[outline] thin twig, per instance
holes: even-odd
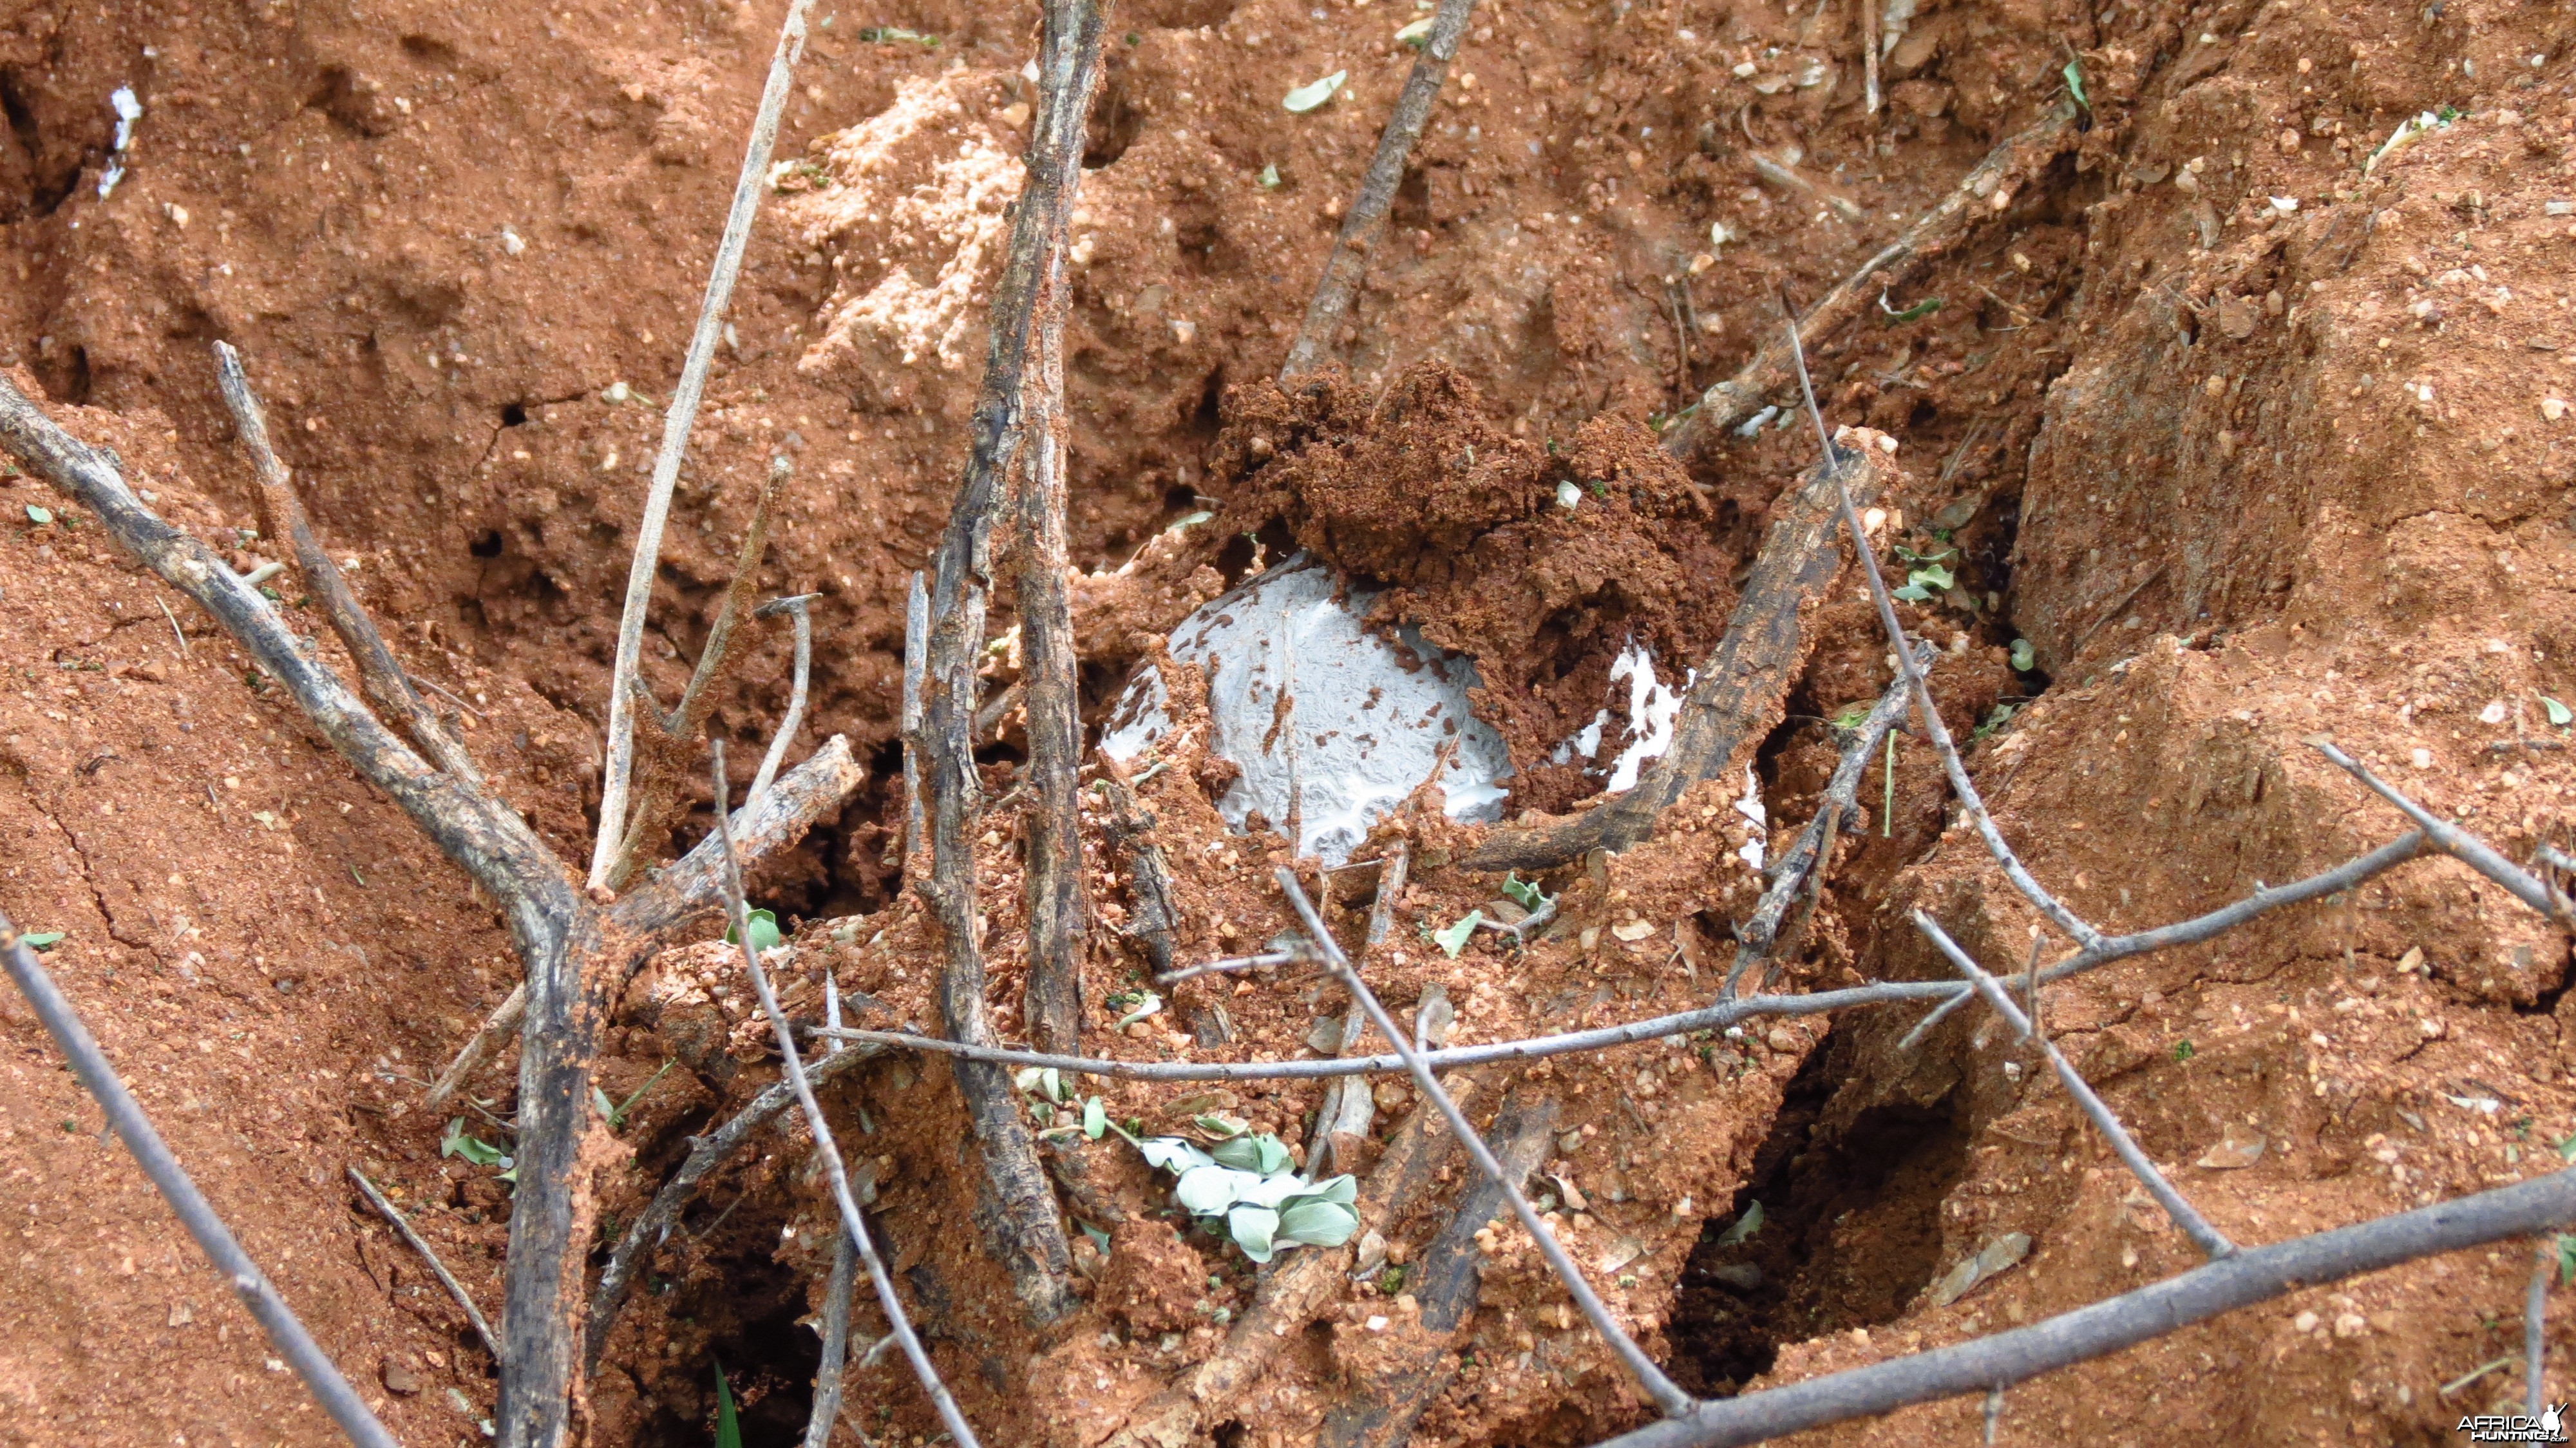
[[[2539,1178],[2377,1220],[2243,1251],[2147,1287],[2018,1329],[1703,1405],[1685,1419],[1655,1424],[1598,1444],[1594,1448],[1731,1448],[1916,1404],[2018,1384],[2056,1369],[2099,1358],[2238,1308],[2413,1261],[2551,1229],[2576,1217],[2576,1171],[2560,1170]]]
[[[1669,1379],[1622,1328],[1464,1114],[1417,1049],[1352,966],[1318,916],[1292,869],[1281,867],[1274,877],[1323,953],[1327,964],[1402,1058],[1417,1087],[1436,1107],[1487,1181],[1498,1186],[1520,1222],[1593,1327],[1620,1358],[1648,1396],[1669,1418],[1689,1412],[1695,1402]]]
[[[783,1069],[825,1167],[840,1214],[842,1229],[865,1262],[882,1311],[947,1430],[962,1448],[979,1448],[979,1442],[938,1373],[910,1321],[860,1211],[827,1120],[813,1092],[788,1021],[753,946],[739,858],[734,851],[727,804],[722,740],[711,738],[712,780],[717,832],[724,846],[727,907],[746,970],[782,1053]]]
[[[179,646],[183,658],[192,662],[193,655],[183,630],[166,600],[156,596],[155,601],[161,608],[169,622]]]
[[[928,603],[924,574],[916,569],[909,575],[900,720],[905,811],[901,847],[905,863],[922,847],[924,836],[920,751],[917,737],[922,724],[922,692],[929,632]]]
[[[1843,518],[1885,631],[1894,646],[1898,667],[1917,703],[1926,734],[1940,758],[1962,807],[2011,884],[2081,946],[2092,946],[2101,939],[2100,933],[2038,884],[2004,840],[1967,773],[1899,621],[1858,510],[1833,463],[1838,453],[1816,404],[1795,322],[1786,328],[1796,373],[1817,429],[1826,468],[1838,491]]]
[[[328,1415],[359,1448],[396,1448],[396,1444],[236,1240],[151,1125],[112,1065],[8,918],[0,914],[0,962],[67,1059],[76,1078],[100,1106],[107,1120],[149,1179]]]
[[[1880,29],[1878,7],[1879,0],[1856,0],[1862,12],[1865,88],[1865,114],[1875,117],[1881,108],[1883,98],[1880,77]]]
[[[2576,907],[2564,895],[2518,867],[2474,835],[2442,820],[2384,781],[2335,745],[2329,737],[2318,735],[2306,742],[2410,817],[2435,846],[2496,882],[2538,913],[2566,924],[2576,925]]]
[[[841,1405],[856,1266],[856,1251],[851,1234],[844,1228],[835,1231],[832,1265],[825,1285],[825,1308],[820,1357],[815,1375],[813,1403],[805,1438],[805,1448],[826,1448]],[[840,1026],[842,1015],[836,975],[827,967],[824,973],[827,1026]],[[839,1052],[841,1043],[827,1043],[826,1058]]]
[[[345,1171],[377,1211],[427,1263],[432,1273],[462,1308],[485,1350],[497,1366],[503,1362],[498,1343],[488,1321],[474,1300],[402,1213],[355,1165],[348,1165]]]
[[[755,808],[766,794],[801,724],[806,706],[811,665],[812,629],[808,604],[819,594],[804,594],[780,598],[760,607],[754,614],[755,618],[773,617],[782,611],[791,615],[794,632],[792,685],[790,703],[745,797],[745,808]]]
[[[1365,1141],[1374,1123],[1375,1101],[1366,1081],[1354,1076],[1335,1078],[1328,1083],[1318,1107],[1306,1167],[1310,1180],[1326,1176],[1345,1145]],[[1382,861],[1363,948],[1372,954],[1392,934],[1394,906],[1405,889],[1409,873],[1410,839],[1398,836]],[[1362,1008],[1354,1000],[1334,1036],[1334,1056],[1349,1057],[1365,1042],[1368,1021]]]
[[[1336,337],[1366,269],[1367,254],[1376,246],[1402,179],[1407,159],[1425,126],[1473,10],[1474,0],[1440,0],[1430,28],[1384,129],[1280,372],[1282,383],[1321,364],[1333,354]]]
[[[633,761],[633,706],[625,681],[640,677],[642,639],[674,489],[760,199],[791,78],[806,39],[806,14],[813,0],[789,0],[691,342],[665,417],[665,425],[639,527],[625,592],[610,687],[607,757],[599,828],[590,868],[589,884],[606,887],[626,837],[629,784]]]
[[[2534,1271],[2527,1286],[2525,1308],[2525,1395],[2528,1414],[2536,1418],[2543,1412],[2546,1403],[2544,1381],[2546,1300],[2551,1278],[2558,1266],[2559,1256],[2555,1234],[2542,1236],[2536,1247]]]
[[[1297,950],[1283,950],[1238,957],[1224,958],[1154,976],[1155,985],[1168,986],[1207,975],[1266,969],[1313,959],[1308,953]]]
[[[1973,983],[1992,1008],[2025,1039],[2033,1040],[2042,1050],[2067,1091],[2170,1218],[2214,1261],[2237,1252],[2235,1245],[2206,1221],[2157,1169],[2112,1112],[2050,1040],[2034,1033],[2034,1025],[1990,974],[1983,970],[1925,911],[1912,911],[1914,923]]]

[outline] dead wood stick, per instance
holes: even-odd
[[[1733,1448],[1920,1403],[1990,1391],[2133,1346],[2236,1309],[2429,1257],[2547,1231],[2576,1220],[2576,1170],[2562,1169],[2538,1178],[2376,1220],[2246,1250],[2141,1289],[2025,1327],[1702,1405],[1686,1418],[1655,1424],[1606,1441],[1595,1448]]]
[[[404,1215],[355,1165],[348,1165],[345,1171],[371,1204],[428,1265],[432,1273],[461,1307],[488,1355],[499,1365],[502,1361],[499,1346],[488,1321],[474,1300]]]
[[[76,1078],[100,1106],[107,1120],[143,1171],[285,1359],[337,1425],[361,1448],[396,1448],[396,1444],[237,1241],[156,1132],[96,1042],[9,919],[0,914],[0,962],[67,1059]]]
[[[961,1448],[980,1448],[979,1441],[949,1392],[914,1329],[858,1207],[844,1164],[795,1043],[793,1033],[753,944],[739,858],[733,847],[721,739],[710,739],[717,837],[723,842],[728,912],[746,971],[781,1050],[784,1075],[802,1111],[829,1180],[843,1230],[866,1265],[882,1311],[945,1427]]]
[[[2063,100],[2035,124],[2000,143],[1946,196],[1899,237],[1818,299],[1798,320],[1797,329],[1804,339],[1817,340],[1865,311],[1880,291],[1902,281],[1915,267],[1947,250],[1979,216],[1999,212],[1998,197],[2008,203],[2016,174],[2038,171],[2075,140],[2075,106]],[[1735,375],[1704,390],[1696,408],[1676,420],[1663,436],[1666,449],[1682,457],[1744,422],[1793,381],[1790,349],[1776,342],[1763,345]]]
[[[2483,874],[2537,912],[2563,924],[2576,925],[2576,909],[2565,894],[2519,868],[2473,834],[2443,820],[2385,782],[2334,744],[2329,736],[2313,736],[2306,742],[2411,818],[2421,832],[2437,848]]]
[[[1322,1179],[1336,1155],[1365,1139],[1373,1123],[1376,1104],[1367,1082],[1355,1076],[1333,1079],[1319,1104],[1308,1169],[1311,1179]],[[1382,864],[1364,945],[1370,952],[1383,943],[1392,928],[1394,904],[1406,887],[1409,870],[1409,839],[1397,838]],[[1346,1058],[1352,1056],[1365,1041],[1367,1021],[1356,1001],[1343,1019],[1334,1055]]]
[[[585,1358],[588,1371],[594,1371],[638,1272],[660,1246],[703,1181],[716,1170],[758,1129],[796,1101],[793,1089],[782,1073],[781,1079],[760,1092],[713,1132],[690,1138],[690,1149],[680,1167],[619,1237],[591,1295],[586,1330]],[[809,1083],[820,1085],[884,1051],[883,1046],[859,1042],[856,1049],[824,1055],[808,1067]]]
[[[1388,1353],[1367,1357],[1355,1373],[1357,1397],[1345,1396],[1326,1409],[1318,1448],[1404,1448],[1421,1413],[1447,1389],[1458,1373],[1455,1336],[1477,1305],[1484,1257],[1475,1236],[1505,1208],[1502,1190],[1492,1181],[1479,1180],[1462,1193],[1455,1211],[1403,1285],[1419,1305],[1420,1332],[1391,1344]],[[1559,1108],[1553,1099],[1515,1096],[1498,1112],[1488,1139],[1491,1150],[1514,1180],[1524,1180],[1545,1155]]]
[[[2066,1090],[2113,1148],[2115,1153],[2180,1229],[2213,1261],[2234,1254],[2238,1249],[2187,1201],[2145,1154],[2108,1106],[2011,998],[2007,992],[1924,911],[1912,911],[1913,922],[1952,963],[1975,984],[1981,996],[2024,1039],[2033,1041],[2043,1052]]]
[[[301,506],[290,475],[271,445],[263,408],[250,385],[237,352],[226,342],[213,343],[219,388],[253,463],[266,531],[293,549],[298,567],[354,661],[362,691],[386,718],[400,725],[438,767],[473,786],[482,778],[468,751],[411,688],[409,678],[354,595],[340,569],[320,545]]]
[[[1378,243],[1411,152],[1425,126],[1473,10],[1474,0],[1440,0],[1429,31],[1399,95],[1343,224],[1280,373],[1282,383],[1327,361],[1334,351],[1337,335],[1366,269],[1367,255]]]
[[[2525,1401],[2528,1414],[2536,1418],[2542,1414],[2546,1403],[2544,1381],[2546,1300],[2551,1278],[2559,1267],[2560,1255],[2553,1234],[2541,1237],[2536,1248],[2534,1270],[2525,1293]]]
[[[1281,867],[1273,875],[1342,984],[1367,1010],[1371,1022],[1404,1060],[1417,1088],[1436,1106],[1486,1181],[1496,1186],[1580,1310],[1646,1394],[1669,1418],[1688,1412],[1695,1402],[1669,1379],[1622,1328],[1519,1188],[1459,1109],[1430,1066],[1350,964],[1320,920],[1292,869]]]
[[[1152,833],[1158,821],[1141,806],[1124,766],[1103,749],[1096,753],[1101,768],[1095,783],[1107,807],[1103,822],[1105,833],[1125,858],[1128,890],[1135,916],[1126,933],[1144,945],[1149,967],[1159,984],[1169,984],[1224,966],[1226,962],[1175,972],[1174,931],[1179,924],[1167,862]],[[1269,960],[1269,954],[1245,958],[1251,961]]]
[[[852,757],[845,738],[837,735],[774,786],[756,808],[747,806],[734,824],[748,855],[758,860],[792,845],[866,780],[865,772]],[[613,913],[624,929],[642,939],[657,937],[715,906],[717,844],[711,836],[678,862],[627,895]],[[423,1098],[426,1109],[437,1112],[521,1026],[528,1002],[524,981],[484,1021]],[[632,971],[620,971],[614,983],[620,989]],[[632,963],[640,967],[644,955],[639,950]]]
[[[776,599],[755,611],[756,618],[773,617],[784,611],[793,619],[793,670],[789,705],[745,797],[745,808],[755,807],[768,791],[787,752],[801,726],[806,707],[811,666],[812,632],[808,603],[819,594],[805,594]]]
[[[918,735],[922,722],[922,691],[929,631],[928,598],[922,571],[911,572],[907,592],[906,627],[900,721],[905,815],[900,849],[907,870],[913,854],[923,846],[924,818],[920,779],[921,762]]]
[[[1904,680],[1899,676],[1890,685],[1854,733],[1824,791],[1815,815],[1779,861],[1777,871],[1749,921],[1737,929],[1738,949],[1719,998],[1734,997],[1742,979],[1756,964],[1766,964],[1777,952],[1798,950],[1801,931],[1792,931],[1784,947],[1780,930],[1791,908],[1806,894],[1810,875],[1820,877],[1830,866],[1830,852],[1842,818],[1855,810],[1857,792],[1870,757],[1888,731],[1898,726],[1912,702]],[[1930,644],[1918,645],[1928,655]]]
[[[994,288],[985,374],[974,411],[968,460],[932,569],[921,739],[932,878],[915,883],[940,923],[945,959],[938,991],[944,1028],[952,1039],[974,1046],[990,1044],[971,825],[979,809],[980,784],[972,751],[977,683],[992,576],[990,538],[1004,482],[1020,449],[1029,393],[1025,377],[1043,317],[1061,314],[1065,251],[1088,106],[1095,83],[1102,18],[1095,0],[1050,0],[1044,11],[1039,60],[1039,104],[1027,155],[1027,178],[1015,208],[1004,266]],[[983,1158],[996,1209],[980,1218],[1030,1321],[1043,1326],[1061,1319],[1075,1304],[1068,1285],[1070,1254],[1055,1201],[1007,1075],[983,1063],[960,1063],[955,1073]]]
[[[2033,878],[2001,833],[1969,775],[1896,614],[1894,602],[1882,576],[1861,515],[1850,491],[1842,488],[1835,476],[1842,523],[1860,560],[1864,579],[1901,673],[1915,701],[1927,737],[1941,761],[1963,813],[1969,819],[2007,879],[2036,908],[2083,947],[2092,947],[2103,939],[2099,931],[2058,900]],[[1796,375],[1818,434],[1823,457],[1830,465],[1844,450],[1836,445],[1816,403],[1796,325],[1785,326]]]
[[[821,1333],[820,1357],[814,1380],[814,1397],[804,1441],[806,1448],[827,1448],[842,1402],[852,1301],[857,1266],[855,1245],[846,1228],[835,1231],[832,1265],[825,1286],[824,1321]],[[827,964],[824,973],[827,1025],[838,1027],[843,1019],[836,977]],[[840,1042],[826,1043],[826,1058],[840,1053]]]
[[[1540,816],[1490,830],[1461,864],[1473,870],[1550,869],[1598,848],[1618,851],[1648,838],[1662,812],[1695,785],[1710,779],[1739,778],[1757,746],[1784,715],[1784,700],[1814,642],[1805,620],[1841,576],[1845,563],[1836,528],[1837,500],[1846,485],[1863,497],[1875,496],[1892,482],[1892,467],[1876,449],[1838,450],[1835,459],[1810,469],[1782,499],[1725,632],[1683,705],[1670,749],[1646,769],[1635,786],[1568,817]]]
[[[643,731],[641,781],[630,780],[631,797],[625,834],[603,884],[611,891],[622,891],[686,810],[680,794],[695,772],[697,742],[715,705],[717,689],[737,660],[731,648],[734,631],[746,613],[759,617],[749,601],[759,590],[758,576],[775,507],[792,472],[791,460],[783,453],[773,457],[745,528],[732,574],[679,703],[665,715],[638,674],[629,679]]]
[[[1247,956],[1224,958],[1154,976],[1154,983],[1163,986],[1174,985],[1206,975],[1273,969],[1279,966],[1307,961],[1313,957],[1300,950],[1283,950]]]
[[[616,654],[610,678],[609,720],[600,825],[591,863],[589,884],[606,886],[627,834],[628,794],[633,757],[633,707],[626,681],[640,677],[642,639],[671,503],[705,381],[725,325],[725,317],[760,200],[767,189],[767,170],[792,76],[806,38],[806,14],[813,0],[789,0],[683,367],[665,414],[664,429],[639,525],[623,601]]]
[[[1880,77],[1880,24],[1878,8],[1879,0],[1856,0],[1862,13],[1865,87],[1865,114],[1875,117],[1883,104]]]
[[[1065,542],[1065,460],[1069,429],[1063,413],[1063,306],[1060,267],[1037,301],[1031,364],[1022,371],[1023,411],[1030,421],[1028,455],[1014,510],[1014,585],[1020,625],[1028,757],[1021,776],[1035,795],[1025,834],[1024,900],[1029,927],[1023,1016],[1032,1041],[1042,1049],[1078,1049],[1080,1042],[1081,966],[1088,909],[1083,884],[1078,772],[1083,734]],[[1086,92],[1073,103],[1086,111],[1097,64],[1077,68],[1072,81]],[[1068,199],[1078,181],[1078,167],[1065,181]]]

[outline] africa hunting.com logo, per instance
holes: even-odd
[[[2466,1434],[2472,1444],[2556,1444],[2570,1442],[2565,1426],[2565,1414],[2570,1404],[2562,1403],[2549,1406],[2538,1416],[2518,1414],[2491,1414],[2463,1416],[2454,1431]]]

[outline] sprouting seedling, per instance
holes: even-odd
[[[2036,666],[2035,647],[2028,638],[2015,639],[2010,647],[2009,656],[2012,669],[2021,672],[2032,672]]]
[[[67,937],[63,931],[26,933],[19,936],[19,941],[31,949],[40,952],[49,951]]]
[[[610,1126],[612,1132],[622,1131],[634,1106],[675,1064],[676,1058],[668,1060],[622,1102],[612,1104],[605,1092],[595,1085],[592,1089],[593,1104]]]
[[[476,1166],[506,1165],[510,1159],[498,1146],[481,1140],[466,1131],[463,1116],[451,1118],[440,1144],[441,1157],[459,1157]]]
[[[715,1370],[717,1393],[717,1414],[714,1438],[715,1448],[742,1448],[741,1432],[735,1403],[721,1366],[717,1363]]]
[[[765,956],[770,951],[778,948],[785,941],[773,912],[763,909],[749,911],[748,916],[751,944],[756,952]],[[728,926],[724,936],[725,944],[739,943],[740,936],[734,927]]]
[[[2553,697],[2535,693],[2534,697],[2542,704],[2548,722],[2553,726],[2565,728],[2576,721],[2576,712],[2572,712],[2568,705]]]
[[[1433,933],[1432,939],[1444,952],[1447,957],[1455,960],[1484,918],[1481,909],[1473,910],[1449,927]]]
[[[1892,326],[1919,320],[1935,313],[1944,305],[1944,299],[1939,297],[1927,298],[1901,310],[1891,305],[1884,290],[1878,301],[1885,325]]]
[[[1858,731],[1867,720],[1874,706],[1868,701],[1855,701],[1844,706],[1834,714],[1828,722],[1835,730],[1847,733]]]
[[[1524,909],[1534,911],[1541,907],[1549,898],[1535,882],[1526,882],[1518,880],[1516,871],[1508,873],[1501,887],[1503,894]]]
[[[1337,71],[1329,75],[1289,92],[1283,101],[1284,108],[1292,113],[1304,113],[1313,111],[1328,102],[1342,87],[1347,77],[1347,71]]]
[[[1148,1138],[1136,1143],[1150,1165],[1177,1173],[1173,1199],[1194,1217],[1213,1223],[1221,1221],[1228,1237],[1255,1263],[1268,1263],[1277,1252],[1296,1245],[1339,1246],[1357,1232],[1356,1179],[1346,1173],[1315,1184],[1293,1170],[1289,1150],[1274,1134],[1242,1134],[1205,1151],[1177,1137]]]
[[[1409,23],[1397,31],[1393,37],[1396,43],[1404,44],[1419,50],[1427,44],[1433,25],[1434,17],[1424,16]]]
[[[1936,563],[1928,563],[1909,570],[1907,584],[1891,590],[1892,597],[1913,602],[1927,602],[1934,598],[1936,591],[1946,591],[1956,586],[1955,579],[1947,567]]]
[[[2085,86],[2080,59],[2070,59],[2061,71],[2073,99],[2089,114],[2092,109]]]

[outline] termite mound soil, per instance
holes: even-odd
[[[1146,6],[1117,19],[1078,227],[1067,337],[1076,561],[1094,696],[1250,563],[1199,511],[1395,586],[1394,608],[1487,658],[1490,713],[1534,754],[1598,706],[1589,673],[1629,630],[1688,661],[1709,642],[1778,488],[1813,458],[1796,409],[1710,440],[1676,473],[1655,429],[2050,103],[2076,61],[2087,109],[2079,141],[2042,178],[1980,199],[1984,219],[1820,347],[1828,413],[1900,438],[1922,490],[1882,561],[1950,575],[1906,609],[1981,784],[2032,870],[2106,929],[2203,910],[2384,841],[2399,827],[2298,741],[2328,732],[2515,858],[2568,836],[2569,740],[2545,702],[2576,703],[2565,15],[2501,1],[2340,12],[2306,3],[1882,8],[1881,110],[1866,109],[1861,13],[1744,3],[1603,8],[1488,0],[1373,259],[1342,372],[1278,391],[1273,377],[1409,53],[1402,19],[1301,0]],[[504,795],[579,856],[595,803],[597,713],[649,459],[779,8],[480,6],[20,7],[0,14],[0,366],[87,439],[115,447],[172,517],[255,563],[249,474],[211,389],[206,344],[242,346],[333,552],[415,671],[473,704],[470,741]],[[497,1306],[506,1070],[477,1083],[479,1109],[428,1121],[421,1084],[516,978],[504,937],[461,880],[169,591],[132,572],[61,500],[0,478],[0,889],[192,1171],[406,1443],[476,1435],[494,1380],[458,1312],[340,1179],[351,1164],[386,1184],[487,1308]],[[1035,10],[929,3],[820,27],[790,108],[657,582],[647,681],[669,699],[692,663],[770,455],[797,463],[764,592],[821,591],[815,725],[876,757],[881,780],[759,886],[800,925],[801,1014],[827,967],[868,1024],[934,1021],[935,942],[887,852],[902,597],[947,512],[982,352]],[[2044,1064],[1973,1010],[1900,1053],[1913,1012],[1650,1043],[1478,1084],[1479,1125],[1514,1091],[1558,1104],[1561,1132],[1534,1179],[1649,1349],[1705,1390],[1784,1381],[2035,1319],[2184,1270],[2196,1259],[2046,1082]],[[2051,994],[2058,1042],[2212,1220],[2240,1242],[2357,1221],[2554,1166],[2575,1132],[2563,939],[2459,867],[2427,861],[2207,945],[2124,963]],[[0,1443],[329,1441],[10,1000],[0,1000]],[[946,1071],[889,1057],[832,1094],[852,1160],[876,1163],[879,1215],[910,1299],[987,1441],[1094,1445],[1234,1329],[1260,1278],[1230,1245],[1153,1214],[1169,1196],[1115,1138],[1069,1149],[1080,1328],[1051,1347],[992,1309],[962,1115]],[[2004,1439],[2440,1440],[2461,1412],[2519,1400],[2520,1246],[2296,1295],[2010,1394]],[[1617,859],[1551,873],[1566,924],[1522,953],[1481,932],[1453,958],[1423,937],[1499,897],[1431,815],[1390,944],[1368,962],[1408,1018],[1438,984],[1458,1014],[1453,1040],[1605,1024],[1704,1001],[1756,882],[1716,809]],[[595,1441],[701,1442],[722,1361],[762,1438],[799,1418],[829,1224],[792,1122],[711,1180],[638,1291],[593,1401]],[[1945,789],[1918,738],[1868,778],[1804,952],[1774,989],[1946,974],[1904,921],[1920,905],[1994,967],[2017,965],[2034,914],[1947,828]],[[1643,1420],[1557,1290],[1508,1233],[1416,1442],[1589,1442]],[[680,1009],[629,999],[602,1062],[633,1158],[599,1182],[601,1211],[629,1215],[683,1149],[773,1077],[728,973],[680,989]],[[1341,1002],[1308,971],[1165,991],[1163,1012],[1113,1031],[1143,982],[1126,864],[1098,835],[1085,1040],[1142,1058],[1292,1055]],[[1296,1443],[1406,1341],[1403,1283],[1345,1279],[1317,1324],[1204,1425],[1214,1440]],[[1184,903],[1183,961],[1253,948],[1288,924],[1268,880],[1278,840],[1225,835],[1195,769],[1142,788]],[[1838,747],[1830,721],[1886,678],[1867,613],[1830,600],[1762,778],[1779,837],[1804,822]],[[1318,1093],[1095,1084],[1120,1118],[1186,1131],[1202,1106],[1297,1139]],[[999,811],[982,860],[998,1028],[1015,1030],[1020,914],[1013,810]],[[749,638],[717,720],[756,747],[784,706],[784,629]],[[854,1409],[874,1438],[936,1427],[890,1354],[855,1376]],[[1835,1431],[1834,1442],[1967,1439],[1983,1430],[1972,1400]],[[1390,1266],[1418,1265],[1464,1168],[1386,1230]],[[1937,1302],[1960,1264],[2018,1233],[2028,1254]],[[1369,877],[1335,877],[1330,917],[1357,939]],[[145,108],[112,187],[110,93]],[[1293,117],[1276,103],[1339,68],[1331,105]],[[2371,164],[2400,120],[2458,113]],[[1387,1092],[1370,1151],[1417,1103]]]

